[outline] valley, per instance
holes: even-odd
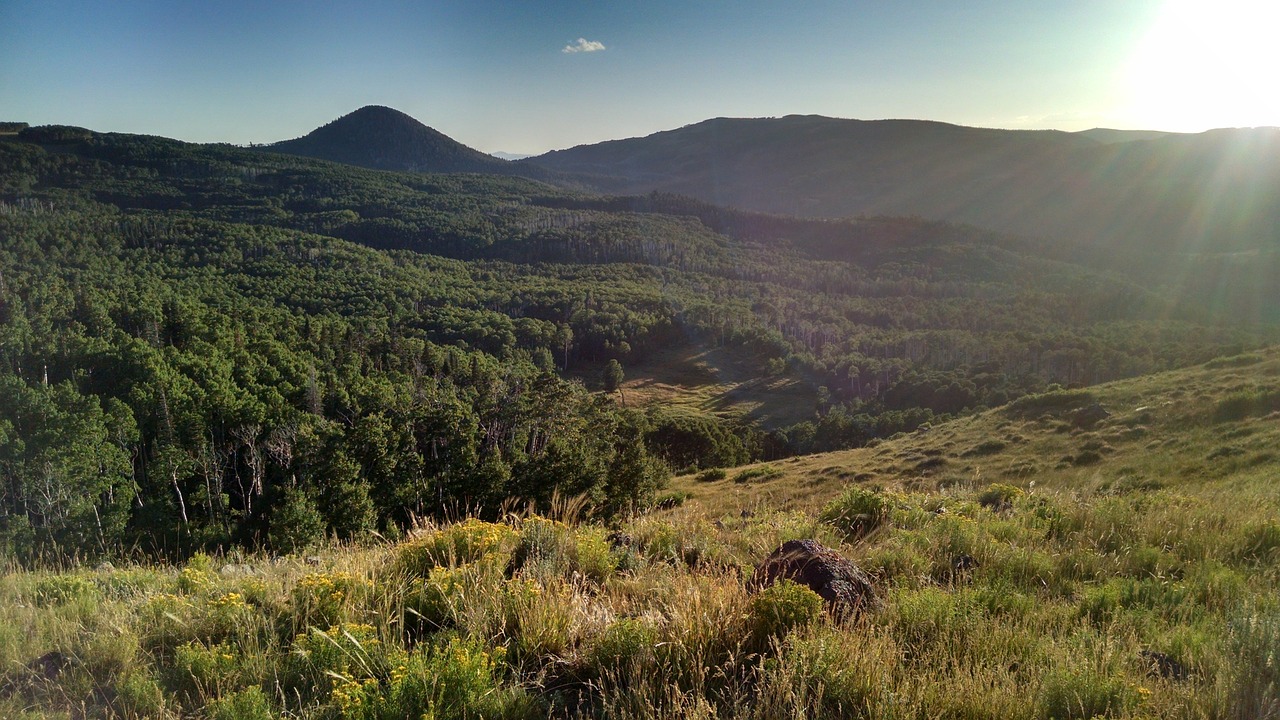
[[[245,147],[11,122],[0,136],[0,641],[0,716],[18,718],[645,718],[656,717],[1279,718],[1280,462],[1280,334],[1273,132],[1169,133],[1000,131],[912,121],[844,122],[816,116],[708,121],[669,132],[509,161],[482,154],[390,108],[366,106],[295,140]],[[861,570],[872,589],[854,614],[835,610],[815,585],[757,582],[771,552],[810,539]]]

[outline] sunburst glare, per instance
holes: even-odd
[[[1212,127],[1280,125],[1280,96],[1274,92],[1274,72],[1280,65],[1280,45],[1274,41],[1275,28],[1280,24],[1280,4],[1267,0],[1171,0],[1162,7],[1155,21],[1138,43],[1124,74],[1129,102],[1125,111],[1126,119],[1135,126],[1159,127],[1172,130],[1199,131]]]

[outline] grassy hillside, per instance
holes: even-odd
[[[677,508],[633,517],[615,529],[575,523],[576,505],[562,500],[541,508],[546,518],[518,512],[497,525],[472,520],[428,527],[408,542],[330,548],[309,557],[198,556],[178,568],[148,565],[9,572],[0,582],[0,715],[17,718],[88,716],[239,718],[561,717],[1280,718],[1280,502],[1275,485],[1280,352],[1272,350],[1082,391],[1051,392],[859,451],[803,458],[741,480],[684,480],[693,497]],[[748,590],[752,568],[781,541],[816,537],[858,563],[874,577],[881,608],[834,621],[810,591],[786,583],[756,594]]]
[[[811,419],[817,404],[817,395],[812,384],[785,374],[774,376],[762,375],[761,370],[767,359],[730,347],[711,344],[681,343],[649,355],[644,361],[628,367],[625,380],[615,398],[626,407],[676,409],[692,413],[712,415],[728,420],[743,420],[771,430]],[[583,372],[582,379],[592,385],[599,385],[600,369],[592,365]]]
[[[1023,397],[1010,405],[880,442],[865,448],[805,456],[728,470],[726,479],[708,483],[691,474],[673,479],[673,486],[713,514],[732,513],[762,505],[813,510],[852,482],[915,491],[945,491],[951,488],[979,488],[990,482],[1009,484],[1026,489],[1034,481],[1036,490],[1101,491],[1120,489],[1232,492],[1276,493],[1265,481],[1280,465],[1280,428],[1271,412],[1280,410],[1275,398],[1280,389],[1280,351],[1274,348],[1187,368],[1088,388]],[[1110,415],[1091,425],[1086,422],[1087,409],[1098,404]],[[734,483],[735,476],[754,475],[752,479]]]

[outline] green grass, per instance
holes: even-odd
[[[256,573],[232,578],[198,567],[14,572],[0,580],[0,656],[6,669],[0,715],[29,716],[390,718],[433,713],[432,717],[668,717],[701,709],[721,717],[1011,717],[1277,717],[1280,687],[1274,655],[1280,628],[1280,578],[1274,517],[1277,507],[1207,489],[1203,492],[1144,491],[1132,494],[1040,492],[1017,496],[998,514],[979,503],[984,490],[873,493],[833,504],[885,510],[877,532],[859,537],[810,514],[781,512],[711,519],[688,509],[638,518],[622,528],[636,539],[631,548],[610,548],[603,529],[531,518],[497,526],[474,522],[447,526],[400,545],[330,549],[316,568],[295,560],[250,559]],[[783,540],[811,536],[838,547],[875,577],[884,609],[837,623],[822,612],[818,596],[790,583],[753,595],[746,589],[751,567]],[[1143,651],[1163,652],[1187,670],[1181,679],[1152,674]],[[423,547],[457,547],[460,542],[486,551],[445,557],[422,573]],[[61,657],[59,671],[45,673],[38,658]],[[973,564],[955,569],[961,554]]]
[[[614,398],[630,407],[658,406],[717,417],[746,419],[767,428],[778,428],[811,418],[818,396],[809,384],[790,376],[762,377],[762,369],[767,359],[729,347],[717,347],[691,343],[651,354],[643,363],[625,367],[626,376],[621,395]],[[593,388],[599,384],[599,367],[581,368],[581,377]]]
[[[529,517],[494,524],[470,520],[426,529],[400,544],[330,547],[315,565],[296,558],[227,560],[198,556],[184,567],[138,566],[10,571],[0,582],[0,717],[253,718],[675,717],[1248,718],[1280,718],[1280,498],[1275,491],[1277,424],[1255,413],[1223,423],[1218,404],[1276,376],[1280,358],[1273,350],[1256,362],[1194,368],[1091,389],[1112,416],[1088,430],[1064,426],[1054,412],[987,412],[856,451],[773,463],[768,482],[680,481],[675,490],[693,495],[679,507],[640,515],[612,528]],[[804,588],[785,584],[754,595],[748,589],[753,567],[785,540],[811,537],[838,549],[874,578],[881,609],[836,622]],[[1087,468],[1059,461],[1084,451],[1100,456]],[[1152,653],[1176,662],[1180,672],[1160,674]],[[919,470],[922,458],[950,459],[932,473]],[[612,529],[629,537],[611,544]]]

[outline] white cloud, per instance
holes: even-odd
[[[606,46],[602,43],[598,41],[594,41],[579,37],[577,41],[566,46],[562,49],[562,53],[596,52],[605,50]]]

